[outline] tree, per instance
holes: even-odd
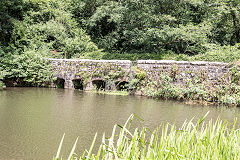
[[[0,3],[0,46],[3,45],[7,46],[10,41],[11,35],[12,35],[12,31],[14,28],[13,22],[15,19],[22,20],[24,11],[27,8],[24,8],[23,1],[21,0],[1,0]]]
[[[68,10],[69,5],[69,1],[57,0],[47,0],[49,1],[41,0],[36,1],[32,0],[25,5],[32,6],[31,9],[24,14],[24,18],[22,21],[18,20],[14,21],[14,28],[13,32],[12,39],[16,47],[24,50],[25,47],[30,48],[34,50],[45,49],[49,51],[53,51],[54,54],[50,55],[50,56],[62,58],[63,57],[67,58],[78,57],[85,53],[91,52],[95,52],[99,51],[96,45],[92,43],[90,38],[83,29],[79,27],[77,23],[72,16],[72,15]]]
[[[99,47],[111,52],[119,51],[122,52],[137,52],[142,53],[151,52],[161,52],[165,50],[171,50],[176,53],[180,53],[195,54],[204,52],[205,48],[204,43],[208,43],[207,35],[210,27],[204,21],[206,14],[207,7],[203,3],[198,3],[188,0],[179,2],[176,0],[169,1],[163,0],[164,1],[148,0],[123,0],[119,1],[105,1],[101,3],[95,1],[96,6],[91,3],[91,6],[95,6],[91,16],[88,15],[82,22],[85,22],[87,31],[91,36],[93,40]],[[206,31],[202,30],[200,26],[207,26]],[[88,8],[86,2],[83,8]],[[198,36],[199,32],[200,31],[201,36]]]

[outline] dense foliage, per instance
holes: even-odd
[[[239,1],[217,0],[204,1],[202,0],[186,0],[182,1],[174,0],[169,1],[167,0],[158,1],[152,0],[123,0],[119,1],[101,0],[74,0],[73,2],[76,7],[73,9],[73,13],[80,24],[83,24],[87,31],[91,36],[93,40],[98,46],[106,51],[113,52],[117,51],[122,53],[127,52],[146,53],[159,53],[170,50],[175,53],[180,53],[192,55],[202,53],[209,49],[209,45],[233,45],[240,42],[239,27]]]
[[[50,0],[47,1],[43,0],[29,0],[17,1],[7,0],[1,2],[0,14],[2,15],[0,20],[1,24],[1,33],[0,50],[1,51],[0,66],[1,72],[5,73],[2,79],[9,79],[21,82],[25,85],[36,86],[45,86],[54,80],[50,65],[46,58],[50,57],[61,58],[66,58],[79,57],[85,54],[99,52],[97,46],[92,42],[90,38],[72,17],[73,17],[69,10],[70,5],[68,1]]]
[[[59,58],[81,58],[104,59],[165,59],[188,60],[204,60],[229,62],[239,59],[239,51],[240,35],[239,18],[240,4],[238,0],[211,0],[207,1],[203,0],[163,0],[159,1],[155,0],[5,0],[0,2],[0,63],[1,79],[10,78],[22,78],[27,81],[30,79],[36,79],[28,70],[39,70],[36,66],[40,65],[47,69],[47,65],[43,65],[43,59],[50,57]],[[44,71],[37,79],[30,82],[46,81],[50,76],[48,71]],[[32,65],[29,66],[28,61],[22,60],[27,58],[30,60]],[[24,67],[16,68],[20,62]],[[35,59],[42,59],[39,61]]]

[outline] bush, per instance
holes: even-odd
[[[31,10],[27,11],[24,16],[24,20],[14,20],[14,28],[12,36],[13,41],[15,46],[23,50],[26,47],[33,50],[38,50],[42,48],[47,48],[52,54],[50,56],[60,58],[78,58],[85,53],[94,52],[99,51],[96,45],[92,42],[90,38],[83,29],[79,27],[77,23],[68,9],[69,5],[67,1],[56,0],[46,1],[41,0],[37,1],[30,0],[26,5],[31,6]]]
[[[240,44],[238,44],[234,46],[217,46],[213,47],[206,52],[207,53],[197,55],[189,58],[189,60],[196,61],[208,61],[225,62],[234,62],[239,60],[240,58]]]
[[[54,77],[54,73],[50,64],[46,57],[44,57],[44,53],[41,54],[41,51],[35,50],[37,51],[30,50],[26,50],[23,54],[11,53],[5,53],[4,57],[0,60],[0,68],[3,68],[4,76],[1,78],[5,80],[10,79],[16,80],[14,79],[20,79],[28,85],[31,86],[47,86],[51,84],[55,79]],[[35,53],[38,52],[38,54]]]

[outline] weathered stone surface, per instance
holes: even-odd
[[[192,78],[199,74],[206,77],[208,80],[216,82],[229,72],[229,64],[225,63],[217,62],[212,62],[200,61],[192,62],[184,61],[162,60],[140,60],[133,62],[126,60],[96,60],[82,59],[78,60],[72,59],[49,59],[56,73],[57,77],[65,80],[65,88],[73,89],[74,87],[72,80],[77,79],[82,79],[87,80],[84,76],[88,75],[88,81],[84,87],[85,90],[89,90],[93,88],[92,80],[101,79],[106,82],[106,88],[115,88],[113,84],[109,84],[106,78],[111,76],[114,74],[120,75],[121,72],[125,72],[121,76],[113,80],[118,81],[131,81],[132,66],[136,66],[139,70],[140,69],[146,72],[148,77],[157,80],[159,79],[159,75],[163,73],[171,73],[175,72],[179,76],[179,80],[183,81],[188,78]],[[103,75],[105,78],[104,80]]]
[[[84,81],[88,80],[84,86],[84,90],[89,90],[93,89],[92,81],[95,80],[101,80],[105,82],[106,82],[106,77],[111,74],[121,75],[117,80],[121,79],[125,81],[128,80],[128,74],[131,72],[132,62],[128,60],[95,60],[83,59],[79,60],[71,59],[49,59],[56,73],[56,77],[60,79],[64,79],[65,81],[64,88],[74,89],[74,85],[72,81],[73,80],[75,80],[80,79]],[[112,86],[106,86],[106,88],[112,88]],[[124,74],[121,74],[121,72],[124,72]]]

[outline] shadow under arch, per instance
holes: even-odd
[[[117,81],[116,83],[115,81],[115,86],[117,91],[119,91],[128,90],[129,88],[129,82],[125,81]]]
[[[106,86],[106,82],[105,81],[100,79],[95,79],[97,80],[92,80],[92,83],[94,87],[98,90],[105,90]]]
[[[62,78],[57,78],[57,80],[55,82],[56,88],[64,88],[65,80]]]
[[[83,80],[81,79],[75,79],[73,80],[72,80],[74,88],[74,89],[78,89],[83,90],[84,89]]]

